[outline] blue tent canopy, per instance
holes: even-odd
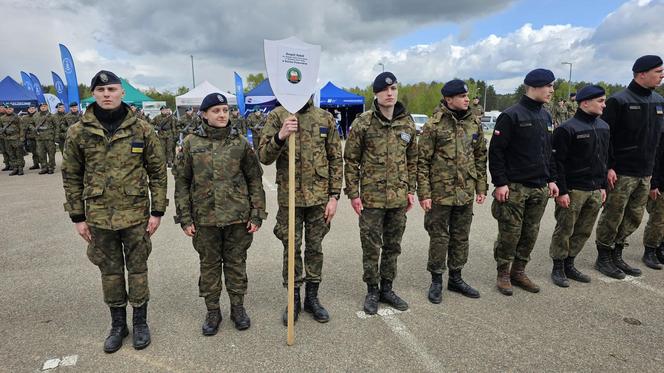
[[[0,102],[4,104],[10,104],[20,109],[26,108],[31,104],[37,104],[37,98],[34,93],[28,90],[9,76],[6,76],[0,83]]]
[[[327,107],[332,106],[336,107],[357,106],[364,106],[364,97],[346,91],[335,86],[332,82],[328,82],[320,91],[320,103],[321,107]]]
[[[277,101],[275,96],[270,86],[269,79],[264,79],[261,83],[251,90],[245,95],[245,103],[247,111],[254,110],[264,110],[271,111],[275,106]]]

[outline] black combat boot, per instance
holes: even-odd
[[[48,169],[43,169],[39,171],[38,174],[43,175],[48,173]]]
[[[18,170],[18,174],[16,174],[20,176],[24,175],[23,167],[19,167]]]
[[[13,176],[18,175],[19,171],[18,167],[16,167],[11,171],[13,172],[9,173],[9,176]]]
[[[221,310],[217,308],[218,309],[208,309],[204,322],[202,325],[202,334],[205,336],[213,336],[217,334],[219,326],[222,320]]]
[[[236,330],[245,330],[249,328],[251,324],[250,319],[246,312],[245,308],[241,305],[231,305],[231,319],[234,323]]]
[[[595,269],[607,276],[612,278],[621,279],[625,279],[625,273],[617,267],[614,263],[612,259],[612,248],[598,244],[597,245],[598,256],[595,265]]]
[[[658,248],[656,248],[655,252],[659,262],[662,264],[664,264],[664,242],[660,244]]]
[[[428,298],[431,303],[438,304],[442,303],[442,285],[443,281],[442,278],[442,274],[432,273],[431,272],[432,280],[428,293]]]
[[[303,306],[304,311],[312,314],[313,318],[317,321],[321,323],[325,323],[329,321],[330,317],[328,312],[320,303],[318,296],[318,291],[320,283],[307,282],[305,289],[305,297],[304,301]]]
[[[149,345],[151,341],[150,332],[149,328],[147,324],[147,302],[140,307],[133,307],[133,347],[137,350],[143,349]]]
[[[104,343],[104,352],[108,353],[112,353],[117,351],[121,348],[123,339],[128,335],[128,330],[126,322],[126,307],[110,307],[112,322],[111,328],[107,337]]]
[[[300,289],[301,288],[298,287],[294,288],[294,322],[298,321],[300,310],[301,312],[301,306]],[[282,315],[282,321],[284,326],[288,326],[288,308],[287,306]]]
[[[49,174],[54,174],[54,170],[52,169],[50,169],[46,172]]]
[[[448,287],[447,285],[448,290],[456,292],[470,298],[480,298],[480,293],[465,282],[462,278],[461,274],[461,270],[450,270],[449,272]]]
[[[379,301],[388,304],[397,310],[404,311],[408,309],[408,303],[399,297],[392,289],[392,281],[385,279],[381,279],[380,288],[380,294]]]
[[[589,276],[582,273],[576,269],[574,265],[574,261],[575,257],[568,257],[564,259],[564,271],[567,278],[577,281],[585,283],[590,283],[591,279]]]
[[[551,275],[554,284],[560,287],[569,287],[569,282],[567,279],[564,269],[564,261],[559,259],[553,259],[553,267]]]
[[[10,171],[12,170],[11,166],[7,165],[5,165],[5,167],[0,170],[3,171]]]
[[[661,270],[662,266],[659,261],[656,254],[656,248],[646,247],[645,246],[644,253],[642,259],[646,266],[652,269]]]
[[[28,168],[31,170],[39,169],[41,168],[39,164],[35,164],[32,166]]]
[[[625,262],[622,257],[622,253],[625,246],[616,244],[614,249],[612,253],[612,258],[614,265],[626,274],[637,277],[641,275],[641,270],[637,268],[632,267]]]
[[[377,285],[367,284],[368,292],[365,298],[364,306],[364,310],[366,314],[371,315],[375,315],[378,309],[379,295],[379,289]]]

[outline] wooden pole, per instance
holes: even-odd
[[[289,171],[289,202],[288,206],[289,212],[288,250],[288,305],[287,340],[287,345],[291,346],[295,343],[294,320],[294,287],[295,265],[295,260],[294,256],[295,252],[295,134],[291,134],[288,141]]]

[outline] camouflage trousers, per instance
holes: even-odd
[[[430,211],[425,214],[424,225],[429,235],[430,240],[429,247],[429,257],[427,266],[427,270],[432,273],[442,274],[448,266],[452,270],[461,270],[467,262],[469,247],[469,236],[473,215],[473,207],[472,203],[460,206],[445,206],[433,203]]]
[[[539,226],[549,198],[547,187],[531,188],[517,183],[509,184],[509,197],[507,201],[501,203],[494,199],[491,208],[493,217],[498,221],[498,236],[494,246],[494,257],[498,266],[510,263],[515,259],[528,262],[539,232]]]
[[[56,146],[53,140],[37,140],[37,153],[39,158],[39,162],[43,170],[55,170],[55,158]]]
[[[568,194],[570,199],[570,204],[568,208],[563,208],[558,205],[555,206],[555,211],[556,225],[552,237],[549,251],[552,259],[557,260],[561,260],[570,257],[576,257],[583,248],[586,242],[590,236],[602,204],[600,190],[589,191],[575,190],[570,190]]]
[[[0,139],[0,151],[3,155],[3,161],[5,165],[6,166],[10,166],[10,157],[5,145],[5,139]]]
[[[329,231],[331,227],[325,221],[324,214],[326,205],[322,204],[308,207],[296,207],[295,214],[295,287],[299,287],[305,282],[319,283],[322,279],[323,255],[322,241]],[[277,221],[273,232],[278,239],[282,241],[284,247],[283,254],[283,266],[282,268],[283,286],[287,288],[288,280],[288,206],[279,206],[276,218]],[[303,233],[305,238],[305,242],[304,259],[302,256],[301,248]]]
[[[18,167],[19,168],[23,168],[25,165],[22,143],[20,140],[5,140],[5,147],[8,153],[10,166],[14,168]]]
[[[165,161],[166,160],[167,164],[173,164],[174,158],[175,143],[171,138],[167,138],[161,137],[159,139],[164,156]]]
[[[654,248],[659,247],[664,238],[664,195],[659,195],[656,200],[648,199],[646,206],[649,216],[644,232],[643,243],[645,247]]]
[[[65,138],[65,136],[60,136],[62,137],[59,137],[57,142],[60,153],[63,153]]]
[[[401,252],[401,242],[407,220],[406,207],[389,209],[375,208],[364,208],[359,219],[360,236],[363,253],[363,281],[368,284],[377,285],[381,278],[392,281],[397,277],[397,259]]]
[[[146,230],[146,224],[139,224],[128,228],[115,231],[97,228],[90,225],[92,240],[87,249],[87,255],[90,261],[99,267],[101,274],[102,286],[105,303],[112,307],[126,307],[127,301],[134,307],[139,307],[149,300],[148,273],[147,261],[152,249],[150,238]],[[125,282],[125,266],[128,272],[127,276],[128,292]]]
[[[36,140],[32,138],[31,139],[27,139],[26,144],[26,151],[30,153],[31,152],[33,165],[39,165],[39,158],[37,153],[37,149]]]
[[[645,210],[650,188],[650,177],[635,177],[618,175],[618,179],[614,186],[614,190],[607,190],[607,198],[596,228],[596,238],[597,244],[607,247],[613,247],[615,244],[620,245],[624,245],[626,238],[630,236],[640,225]]]
[[[247,232],[246,224],[234,224],[222,228],[213,226],[196,226],[196,233],[193,239],[194,248],[198,252],[200,261],[199,296],[204,298],[207,309],[220,309],[219,302],[222,287],[222,271],[224,277],[231,305],[242,305],[244,296],[247,290],[247,283],[246,264],[247,252],[253,240],[253,234]]]

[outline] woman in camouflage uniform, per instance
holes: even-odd
[[[266,217],[265,206],[265,195],[262,184],[262,170],[257,157],[250,144],[229,122],[229,107],[226,99],[222,94],[214,93],[205,97],[200,108],[203,118],[201,130],[186,137],[177,159],[175,198],[178,217],[185,234],[193,239],[193,244],[200,257],[199,295],[205,299],[208,312],[202,327],[202,333],[208,336],[215,335],[222,320],[219,302],[222,285],[221,275],[223,271],[231,305],[231,318],[239,331],[250,327],[250,320],[243,306],[243,299],[247,289],[246,254],[253,240],[253,235]]]

